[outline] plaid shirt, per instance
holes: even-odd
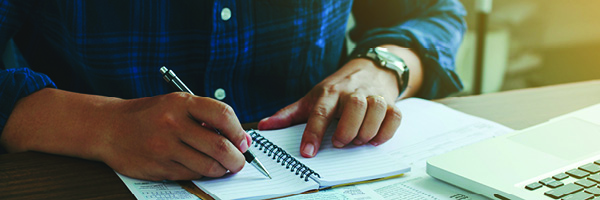
[[[4,126],[15,104],[19,99],[45,87],[54,87],[70,91],[129,99],[159,95],[175,91],[162,78],[159,69],[162,65],[173,69],[196,95],[213,97],[218,89],[225,91],[224,102],[232,106],[242,123],[256,121],[301,98],[316,84],[335,71],[346,62],[345,45],[345,30],[349,14],[353,12],[356,24],[349,36],[360,49],[386,44],[394,44],[415,49],[424,64],[426,76],[423,88],[419,96],[425,98],[439,98],[461,89],[462,85],[454,72],[454,58],[465,28],[463,6],[456,0],[401,0],[387,1],[361,0],[354,2],[347,0],[199,0],[192,1],[142,0],[1,0],[0,8],[0,55],[12,37],[28,68],[8,69],[2,64],[0,74],[0,132]]]

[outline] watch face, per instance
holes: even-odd
[[[385,48],[379,47],[373,49],[377,55],[377,58],[381,61],[382,65],[381,66],[398,71],[403,72],[405,71],[406,66],[403,59],[402,59],[398,56],[390,52]]]

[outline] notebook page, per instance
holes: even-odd
[[[291,194],[298,194],[309,190],[318,189],[318,184],[310,179],[306,182],[294,173],[277,163],[253,145],[250,148],[256,156],[262,163],[269,172],[273,179],[270,179],[266,177],[251,165],[246,163],[242,171],[235,174],[229,174],[223,177],[211,179],[208,178],[191,181],[208,194],[217,199],[262,199],[279,197]]]
[[[334,122],[329,126],[319,151],[314,158],[305,158],[300,155],[300,143],[302,135],[306,125],[304,124],[294,126],[284,129],[269,131],[257,131],[263,136],[267,138],[272,142],[285,150],[297,159],[319,174],[321,178],[317,180],[320,184],[320,188],[347,183],[351,183],[385,177],[405,173],[410,171],[410,167],[389,155],[380,149],[371,145],[356,146],[352,145],[341,149],[334,148],[331,142],[331,138],[338,123]]]

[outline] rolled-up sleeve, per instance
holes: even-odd
[[[17,69],[9,69],[0,71],[0,100],[2,103],[0,106],[0,130],[3,130],[6,123],[14,107],[18,100],[29,95],[30,94],[47,87],[56,87],[49,77],[43,74],[34,72],[26,68],[19,68]]]
[[[466,23],[464,19],[466,12],[461,3],[457,0],[360,0],[354,2],[352,10],[356,24],[350,33],[350,38],[357,44],[353,53],[361,50],[386,44],[393,44],[404,47],[410,48],[415,51],[421,60],[424,70],[424,77],[423,84],[417,96],[422,98],[431,99],[440,98],[461,90],[463,86],[455,72],[455,57],[466,28]]]
[[[49,77],[43,74],[34,72],[27,68],[9,69],[5,66],[1,56],[0,57],[0,135],[3,131],[6,123],[18,100],[46,87],[56,87]],[[27,18],[29,9],[31,5],[31,1],[25,0],[0,0],[0,56],[4,53],[6,45]],[[0,148],[0,153],[2,153],[2,148]]]

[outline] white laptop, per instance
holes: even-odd
[[[430,158],[427,162],[427,173],[433,177],[473,192],[481,194],[494,199],[589,199],[595,196],[600,198],[600,103],[578,111],[562,116],[532,127],[463,147],[441,155]]]

